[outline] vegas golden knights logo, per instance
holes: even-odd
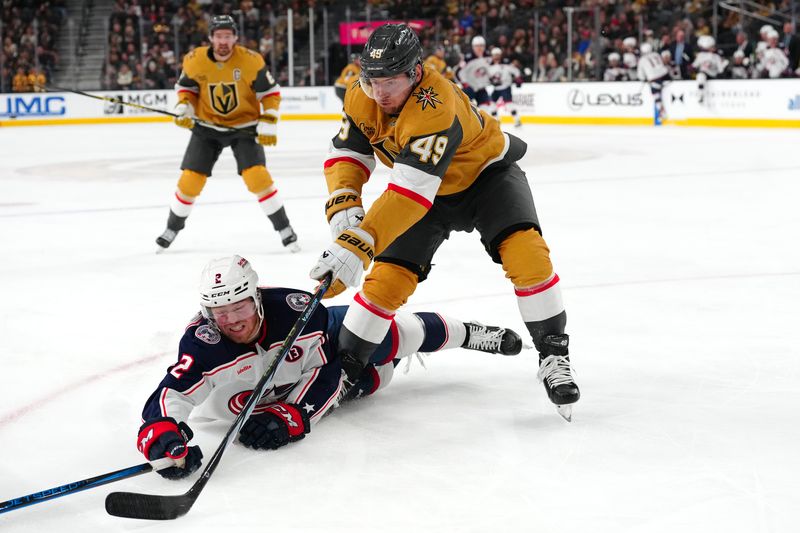
[[[209,89],[211,106],[214,111],[222,115],[229,114],[237,108],[238,104],[238,92],[236,83],[217,83],[208,85]]]

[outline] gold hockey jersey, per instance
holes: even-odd
[[[451,81],[455,79],[454,73],[452,68],[448,66],[445,61],[434,54],[432,54],[425,59],[424,64],[427,66],[443,75],[447,79]]]
[[[375,156],[392,169],[388,187],[369,209],[360,227],[375,237],[375,252],[380,253],[396,238],[424,216],[437,195],[448,195],[463,191],[473,183],[483,169],[504,157],[510,141],[501,130],[497,121],[472,106],[467,97],[458,87],[430,68],[424,67],[422,80],[414,89],[398,115],[388,115],[359,87],[360,81],[354,82],[346,93],[342,126],[334,138],[324,166],[329,193],[346,187],[361,192],[375,166]]]
[[[334,86],[340,88],[345,88],[353,82],[359,78],[361,70],[359,66],[354,63],[349,63],[344,67],[339,76],[335,81]]]
[[[205,121],[229,127],[242,127],[256,124],[261,113],[259,103],[263,104],[264,111],[272,111],[276,116],[280,101],[280,87],[269,72],[261,55],[242,46],[236,45],[230,58],[224,62],[215,61],[211,47],[198,47],[184,56],[182,73],[176,85],[179,102],[188,102],[193,105],[197,117]]]

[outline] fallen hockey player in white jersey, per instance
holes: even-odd
[[[179,344],[178,361],[167,369],[166,375],[145,404],[137,440],[137,448],[150,461],[169,456],[176,460],[177,465],[157,472],[167,479],[182,479],[201,467],[202,454],[198,446],[187,446],[193,434],[187,423],[191,413],[214,419],[233,420],[240,413],[264,371],[277,355],[284,340],[311,298],[307,292],[289,288],[259,288],[257,274],[246,259],[236,255],[208,262],[200,278],[200,311],[188,325]],[[264,394],[238,435],[241,444],[254,449],[274,449],[304,438],[313,425],[340,402],[371,394],[390,383],[395,367],[401,359],[420,352],[432,352],[459,347],[496,354],[517,355],[522,349],[522,338],[511,330],[458,320],[436,313],[397,313],[389,331],[358,382],[342,397],[343,375],[339,357],[334,351],[347,306],[325,307],[319,304],[275,375],[269,390]]]

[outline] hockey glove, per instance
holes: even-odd
[[[195,124],[195,113],[192,104],[186,102],[176,104],[175,111],[176,116],[174,119],[175,124],[183,128],[192,129]]]
[[[343,231],[360,225],[365,215],[360,196],[355,190],[344,188],[333,192],[326,203],[326,214],[330,227],[332,239],[336,239]]]
[[[175,419],[168,417],[162,417],[144,423],[139,430],[137,441],[137,448],[150,461],[166,457],[174,458],[179,465],[157,471],[161,476],[170,479],[181,479],[196,471],[201,465],[203,456],[199,446],[188,447],[187,442],[194,436],[191,430],[185,422],[176,423]]]
[[[258,123],[256,129],[258,143],[265,146],[274,146],[277,142],[277,124],[278,118],[277,113],[273,111],[271,112],[268,111],[259,117]]]
[[[310,430],[310,420],[307,412],[295,404],[279,402],[270,405],[263,413],[251,415],[240,431],[239,439],[242,444],[253,449],[276,449],[292,442],[303,439]]]
[[[364,272],[369,266],[374,257],[374,238],[367,232],[359,228],[352,228],[341,233],[331,245],[321,255],[317,263],[310,272],[310,278],[320,280],[330,271],[334,278],[330,288],[326,293],[324,299],[341,293],[348,287],[354,287],[358,285]]]

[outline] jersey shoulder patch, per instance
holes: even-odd
[[[456,116],[456,103],[452,83],[439,74],[426,69],[426,74],[418,85],[412,92],[397,121],[395,137],[400,145],[404,145],[409,139],[424,135],[449,129],[453,123]]]
[[[294,310],[299,312],[304,310],[307,306],[311,299],[311,297],[309,294],[296,292],[297,293],[291,293],[286,296],[286,302],[288,306]]]
[[[195,337],[204,342],[211,345],[218,344],[221,340],[221,335],[217,329],[207,324],[198,327],[195,331]]]

